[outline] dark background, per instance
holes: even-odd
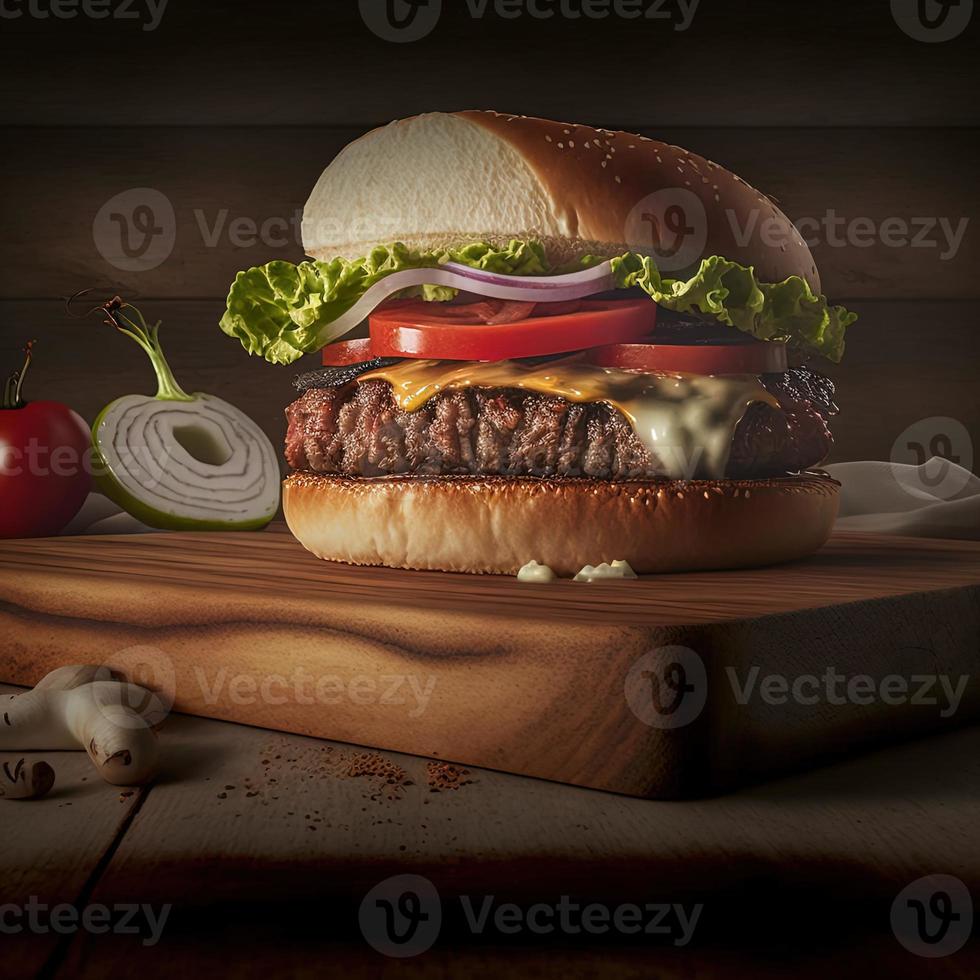
[[[371,126],[424,110],[487,107],[641,131],[688,147],[727,166],[774,197],[791,217],[862,219],[970,219],[956,256],[941,259],[942,247],[891,247],[873,233],[868,244],[814,248],[826,293],[861,313],[843,364],[830,370],[840,384],[836,459],[889,458],[899,435],[912,423],[949,416],[980,433],[980,337],[975,306],[980,289],[980,234],[977,229],[978,15],[958,39],[924,44],[901,31],[886,2],[812,4],[702,0],[687,31],[662,20],[501,18],[492,11],[474,20],[465,0],[444,0],[442,19],[427,38],[401,45],[370,32],[353,0],[262,3],[168,0],[157,29],[147,31],[146,0],[105,19],[32,17],[23,0],[23,16],[0,18],[2,114],[7,146],[0,165],[5,204],[0,259],[0,359],[11,366],[24,339],[40,341],[30,395],[66,400],[88,418],[119,394],[153,390],[144,355],[96,321],[69,321],[60,298],[87,286],[137,299],[149,318],[162,319],[170,358],[185,388],[212,392],[239,404],[278,439],[293,372],[250,358],[217,328],[228,286],[239,268],[302,254],[294,234],[286,244],[236,241],[228,232],[234,220],[292,219],[325,165],[344,144]],[[175,208],[174,247],[164,262],[146,271],[121,271],[104,258],[113,244],[93,234],[93,221],[107,200],[138,187],[159,190]],[[968,460],[969,446],[953,445],[951,452]],[[206,239],[224,215],[216,242]]]

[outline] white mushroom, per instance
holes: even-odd
[[[9,697],[6,703],[0,702],[0,751],[59,750],[86,750],[104,780],[115,785],[136,785],[149,781],[157,772],[158,746],[154,728],[164,721],[167,711],[160,699],[142,687],[114,679],[108,668],[92,666],[69,666],[50,673],[30,692]]]
[[[22,758],[12,768],[9,762],[4,763],[0,772],[0,798],[11,800],[29,800],[38,799],[48,794],[55,784],[55,772],[47,762],[39,761],[27,765],[26,760]]]

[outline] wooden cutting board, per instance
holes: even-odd
[[[641,796],[672,797],[709,793],[873,744],[967,722],[980,714],[980,543],[841,534],[808,561],[766,569],[646,577],[636,582],[523,584],[511,578],[360,568],[321,562],[304,551],[281,525],[253,534],[164,534],[0,542],[0,681],[28,685],[61,664],[103,662],[172,695],[177,711],[383,748]]]

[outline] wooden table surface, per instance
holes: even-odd
[[[156,976],[212,968],[240,975],[384,974],[398,968],[416,976],[544,975],[637,976],[781,975],[787,968],[806,977],[884,968],[890,976],[972,976],[980,963],[971,945],[943,960],[923,960],[905,951],[889,932],[889,907],[902,887],[928,873],[954,874],[976,895],[980,886],[980,728],[965,728],[712,799],[678,803],[644,801],[483,770],[448,779],[425,760],[198,718],[172,716],[163,728],[164,774],[152,787],[131,793],[98,783],[82,754],[44,753],[59,774],[56,789],[45,801],[0,804],[0,903],[67,902],[79,908],[133,902],[173,906],[159,946],[147,948],[130,936],[0,935],[4,976]],[[357,910],[364,893],[386,877],[409,873],[428,877],[443,898],[496,896],[494,901],[557,902],[563,894],[606,903],[704,902],[693,944],[683,949],[575,942],[495,945],[446,930],[432,951],[409,961],[388,960],[367,947],[358,930]]]

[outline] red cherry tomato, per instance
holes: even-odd
[[[0,538],[52,536],[62,530],[78,512],[91,488],[91,469],[89,461],[91,433],[83,419],[65,405],[50,400],[24,404],[20,400],[20,388],[25,368],[8,382],[0,411]]]
[[[654,342],[641,344],[611,344],[593,348],[586,353],[587,360],[598,366],[639,371],[673,371],[704,375],[784,373],[788,368],[787,352],[785,343],[756,341],[723,343],[658,344]]]
[[[434,314],[429,303],[419,302],[394,303],[379,309],[369,318],[371,356],[481,361],[495,361],[577,351],[604,343],[626,343],[642,339],[655,328],[657,306],[644,297],[638,300],[582,300],[576,312],[547,315],[540,314],[548,304],[541,304],[530,317],[509,322],[492,324],[452,319],[452,307],[442,307]]]

